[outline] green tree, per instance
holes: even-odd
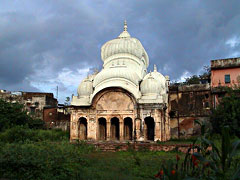
[[[204,80],[210,79],[211,72],[211,68],[209,66],[205,66],[203,67],[204,71],[203,74],[197,75],[193,75],[187,78],[185,78],[185,80],[184,84],[200,84],[200,81],[204,79],[206,79]]]
[[[35,118],[30,117],[24,109],[24,106],[18,103],[10,103],[0,99],[0,132],[15,126],[24,125],[26,125],[31,128],[35,128],[35,127],[39,128],[40,126],[43,127],[43,121],[38,119],[33,119]]]
[[[65,103],[63,104],[68,105],[70,104],[70,97],[66,97]]]
[[[227,92],[225,97],[223,97],[216,109],[213,109],[211,117],[211,121],[213,129],[213,132],[217,133],[221,133],[221,129],[225,126],[229,126],[231,134],[234,134],[240,137],[240,100],[239,96],[240,94],[240,90],[239,88],[237,89],[226,88],[226,92]]]

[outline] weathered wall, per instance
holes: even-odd
[[[186,137],[199,134],[199,126],[194,123],[194,120],[205,121],[209,121],[209,117],[211,104],[212,100],[210,88],[209,84],[200,84],[196,85],[186,85],[175,87],[170,87],[169,98],[169,109],[171,132],[171,138]]]
[[[44,108],[43,113],[43,120],[45,121],[47,129],[48,128],[57,129],[61,129],[65,131],[69,130],[70,120],[70,114],[65,113],[61,112],[58,111],[58,108]]]
[[[240,67],[231,67],[233,68],[219,69],[212,69],[211,72],[211,86],[214,87],[222,86],[233,87],[236,85],[238,85],[240,82]],[[230,75],[230,83],[225,83],[225,75]]]

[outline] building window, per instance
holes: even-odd
[[[228,74],[226,75],[225,76],[225,83],[230,83],[230,75]]]

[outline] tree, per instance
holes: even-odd
[[[240,94],[240,90],[239,88],[237,89],[226,88],[226,92],[227,92],[225,97],[223,97],[216,109],[213,109],[212,114],[210,118],[212,124],[213,130],[213,132],[217,133],[221,133],[221,129],[225,126],[229,126],[230,128],[231,134],[234,134],[240,137],[240,100],[239,96]]]
[[[204,68],[204,70],[203,74],[198,75],[200,76],[195,75],[189,76],[191,77],[186,78],[184,84],[200,84],[201,80],[206,79],[210,79],[211,72],[211,68],[208,66],[204,66],[203,70]]]
[[[64,103],[65,105],[69,105],[70,103],[70,97],[66,97],[66,99]]]
[[[15,126],[22,125],[26,125],[31,128],[35,128],[35,127],[39,128],[40,126],[43,127],[44,123],[43,121],[38,119],[34,119],[28,115],[27,116],[27,112],[24,110],[24,106],[18,103],[10,103],[0,99],[0,132]]]

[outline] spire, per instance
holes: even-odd
[[[117,37],[120,38],[129,38],[130,36],[130,35],[127,31],[127,22],[125,19],[124,24],[124,31]]]
[[[157,72],[157,67],[155,63],[154,66],[154,72]]]
[[[127,21],[125,19],[124,24],[124,31],[127,31]]]

